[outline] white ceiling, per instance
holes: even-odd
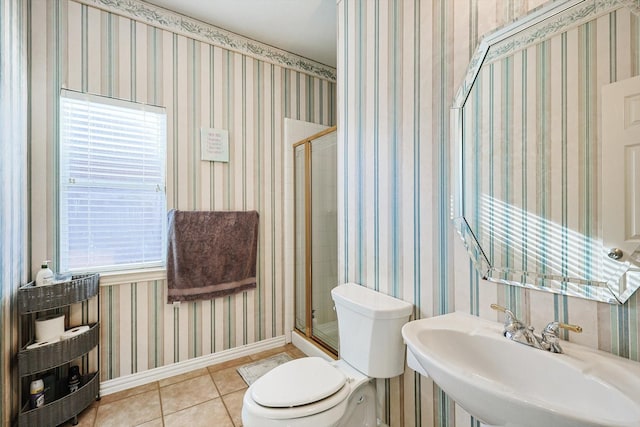
[[[336,0],[147,0],[147,2],[199,20],[243,36],[336,68],[337,52],[337,17]]]

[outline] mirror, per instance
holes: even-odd
[[[455,98],[452,110],[452,219],[476,268],[486,280],[612,303],[624,303],[640,285],[640,242],[634,234],[620,253],[613,250],[617,245],[603,234],[603,220],[619,229],[638,217],[639,203],[625,207],[607,201],[607,194],[640,194],[640,173],[632,174],[629,182],[614,184],[603,178],[608,168],[624,170],[628,155],[602,165],[602,152],[609,153],[610,134],[602,129],[602,110],[610,107],[602,104],[602,87],[640,74],[640,20],[637,3],[621,0],[574,0],[549,3],[483,39],[471,60],[465,79]]]

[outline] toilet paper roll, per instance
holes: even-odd
[[[35,339],[37,342],[48,341],[54,338],[58,339],[65,332],[64,323],[65,318],[64,314],[56,314],[36,319],[35,324]]]
[[[65,340],[74,337],[83,333],[84,333],[90,329],[89,325],[85,325],[81,326],[75,327],[65,331],[60,337],[60,340]]]
[[[52,338],[54,339],[44,341],[36,342],[32,344],[27,346],[27,350],[29,350],[46,346],[56,343],[60,341],[58,338]]]

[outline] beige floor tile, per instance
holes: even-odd
[[[291,349],[287,349],[286,352],[290,356],[295,359],[300,358],[307,357],[307,355],[297,348],[293,346],[292,347]]]
[[[287,344],[282,347],[284,351],[289,351],[298,349],[293,344],[289,343],[290,344]]]
[[[191,372],[105,396],[99,401],[94,403],[78,416],[79,426],[88,427],[135,427],[194,426],[241,427],[241,419],[242,401],[248,386],[237,372],[239,366],[273,356],[279,353],[286,353],[293,358],[306,357],[303,353],[293,345],[289,344],[280,347],[217,364]],[[69,427],[72,423],[66,423],[63,427]]]
[[[98,407],[98,402],[94,402],[88,407],[79,414],[78,415],[78,424],[74,427],[92,427],[94,424]],[[65,427],[69,427],[73,426],[73,420],[69,420],[61,426]]]
[[[164,379],[159,381],[159,387],[163,387],[177,383],[186,380],[209,374],[206,368],[202,368],[196,370],[179,375]]]
[[[100,404],[106,404],[129,397],[139,394],[158,389],[158,382],[153,382],[144,385],[125,390],[111,394],[107,395],[101,397]]]
[[[235,426],[238,427],[242,425],[242,419],[241,414],[242,410],[243,398],[246,391],[246,388],[241,390],[228,394],[222,397],[223,401],[232,420]]]
[[[190,379],[164,387],[160,388],[160,393],[162,404],[162,410],[164,415],[170,414],[212,399],[219,396],[218,392],[210,376],[204,375],[199,377]]]
[[[164,427],[181,427],[185,426],[194,427],[207,427],[211,426],[222,427],[235,427],[229,416],[220,398],[214,399],[171,414],[164,417]]]
[[[151,421],[141,424],[135,427],[164,427],[163,418],[158,418]]]
[[[162,415],[160,403],[160,398],[158,390],[153,390],[143,393],[137,394],[133,396],[105,404],[101,402],[98,407],[95,425],[97,427],[108,427],[112,426],[117,427],[136,426],[161,417]]]
[[[232,367],[240,366],[253,361],[250,356],[244,356],[239,358],[215,364],[208,367],[209,372],[213,373],[214,372]]]
[[[236,367],[231,367],[226,369],[215,372],[211,374],[213,380],[221,395],[225,395],[247,387],[247,385],[240,375],[238,373]]]

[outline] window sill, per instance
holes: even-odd
[[[125,284],[136,282],[141,282],[159,280],[166,280],[166,268],[160,267],[152,268],[135,270],[115,271],[111,271],[100,273],[100,286],[109,286]]]

